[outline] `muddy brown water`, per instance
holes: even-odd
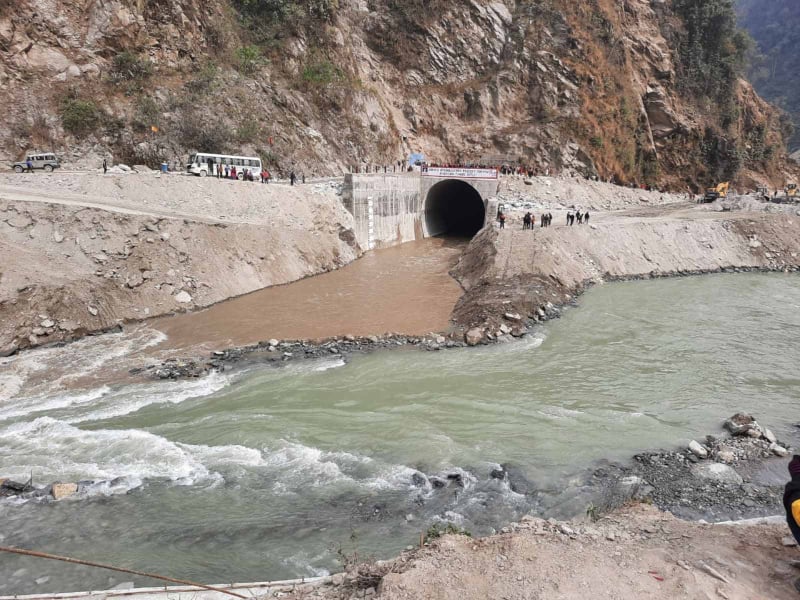
[[[450,314],[462,291],[458,283],[448,274],[467,244],[467,240],[448,238],[431,238],[372,252],[341,269],[285,285],[269,288],[221,303],[202,311],[157,319],[147,325],[166,334],[167,340],[161,345],[173,348],[202,347],[211,348],[247,345],[270,339],[320,339],[351,334],[361,336],[394,332],[411,335],[443,331],[448,328]]]

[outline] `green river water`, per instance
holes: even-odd
[[[640,450],[674,446],[719,430],[722,420],[737,410],[750,411],[785,440],[796,438],[800,315],[800,277],[742,274],[604,285],[588,292],[576,307],[524,340],[504,345],[437,352],[399,350],[354,357],[346,364],[339,358],[214,375],[199,381],[110,385],[83,392],[58,388],[29,398],[19,374],[44,369],[50,362],[74,361],[86,370],[102,365],[112,350],[154,341],[107,336],[61,348],[43,349],[0,361],[7,397],[0,400],[0,475],[26,480],[32,471],[39,482],[93,480],[86,497],[54,503],[8,499],[0,502],[0,543],[93,559],[210,583],[269,580],[315,575],[337,570],[337,549],[381,557],[394,556],[436,521],[450,521],[483,535],[529,512],[562,517],[581,513],[589,502],[579,477],[601,460],[625,461]],[[0,555],[0,594],[102,589],[130,579],[80,567]],[[510,483],[489,477],[499,463],[509,466]]]

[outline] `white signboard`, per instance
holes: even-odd
[[[494,180],[498,179],[498,171],[494,169],[460,168],[452,168],[422,167],[422,177],[460,178],[465,179],[487,179]]]

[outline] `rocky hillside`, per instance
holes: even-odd
[[[435,161],[522,162],[554,173],[568,170],[631,182],[700,187],[722,178],[783,180],[784,142],[778,115],[739,77],[744,53],[730,0],[593,0],[582,2],[563,0],[316,0],[307,3],[288,0],[21,0],[0,0],[0,96],[6,109],[0,116],[0,145],[10,159],[30,148],[56,147],[71,162],[96,166],[103,154],[132,163],[183,162],[189,150],[257,152],[279,173],[293,167],[310,174],[333,174],[360,163],[389,164],[419,150]]]
[[[750,68],[749,77],[761,95],[787,112],[794,125],[794,132],[790,140],[790,149],[795,150],[800,149],[800,81],[800,56],[797,51],[800,44],[800,3],[790,0],[739,0],[738,5],[741,23],[749,32],[757,44],[757,49]]]

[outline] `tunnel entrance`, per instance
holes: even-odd
[[[485,221],[485,207],[484,202],[479,192],[469,184],[460,180],[445,180],[436,184],[428,191],[425,203],[425,216],[427,229],[429,236],[444,236],[473,237],[483,228]]]

